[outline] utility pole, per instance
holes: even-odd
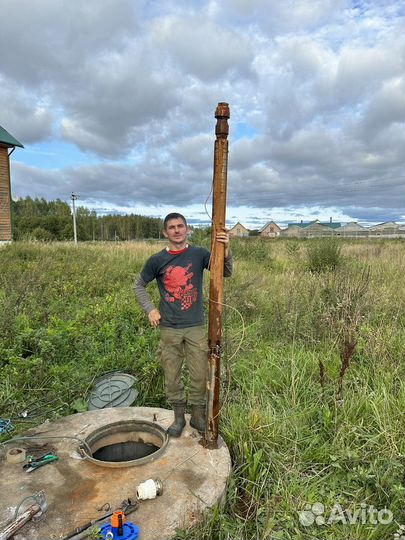
[[[74,238],[74,242],[76,246],[77,244],[77,235],[76,220],[76,216],[75,201],[77,200],[77,196],[76,194],[72,192],[71,197],[72,202],[73,218],[73,224]]]
[[[205,436],[201,442],[205,446],[209,448],[217,448],[220,406],[219,397],[220,369],[223,293],[224,245],[216,241],[216,232],[222,232],[225,228],[226,199],[227,189],[228,135],[229,131],[228,122],[230,115],[228,103],[219,102],[214,115],[217,120],[215,132],[216,136],[214,155],[213,190],[211,251],[210,274],[209,312],[208,341],[208,368],[207,391],[207,415],[205,431]]]

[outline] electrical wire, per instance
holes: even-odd
[[[17,506],[14,513],[13,517],[8,520],[5,524],[6,527],[8,527],[11,523],[17,519],[18,515],[22,505],[27,501],[31,499],[33,499],[37,504],[38,502],[38,500],[36,496],[34,495],[29,495],[21,500]]]
[[[182,461],[175,465],[169,472],[162,480],[163,483],[171,474],[172,474],[174,470],[186,462],[191,459],[199,453],[205,448],[202,447]]]
[[[226,393],[218,410],[218,413],[212,418],[215,419],[219,415],[222,409],[228,401],[230,392],[231,380],[231,368],[230,363],[240,350],[245,337],[246,325],[243,316],[240,311],[236,308],[228,304],[223,302],[219,302],[209,297],[209,301],[230,309],[234,310],[239,316],[241,320],[242,326],[242,334],[237,347],[231,356],[232,357],[226,359],[228,376]],[[205,211],[210,221],[212,228],[212,237],[215,238],[216,231],[214,222],[212,218],[207,209],[207,203],[213,191],[213,182],[212,180],[210,190],[206,199],[205,198],[204,207]],[[212,251],[211,250],[208,266],[209,269],[210,267],[212,255]]]
[[[36,502],[37,502],[37,498],[35,495],[31,495],[26,497],[17,505],[14,515],[11,521],[15,521],[17,519],[20,509],[24,502],[25,502],[28,500],[32,499]]]
[[[0,443],[1,445],[5,445],[16,441],[20,441],[41,440],[47,440],[72,439],[77,441],[83,446],[84,446],[88,453],[92,456],[92,452],[86,441],[75,436],[23,436],[19,437],[14,437]]]

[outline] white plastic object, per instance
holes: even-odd
[[[162,494],[163,490],[162,482],[158,479],[154,480],[155,479],[148,479],[148,480],[138,485],[137,490],[137,496],[138,500],[153,499]]]

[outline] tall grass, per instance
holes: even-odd
[[[225,506],[210,510],[200,526],[189,531],[179,531],[179,538],[226,539],[391,539],[404,519],[405,394],[404,371],[404,270],[403,247],[401,241],[340,240],[339,265],[315,273],[307,268],[307,241],[245,239],[233,241],[235,275],[226,281],[225,303],[237,308],[244,318],[245,337],[235,357],[228,363],[238,346],[241,334],[240,314],[229,308],[224,308],[222,404],[220,429],[231,453],[233,465]],[[38,424],[43,418],[74,412],[79,398],[84,397],[94,375],[113,369],[124,369],[139,378],[140,404],[165,406],[162,375],[154,356],[159,335],[147,326],[145,317],[133,299],[132,282],[147,257],[161,247],[146,243],[68,246],[64,245],[14,244],[0,250],[0,353],[3,384],[0,389],[1,417],[14,416],[40,402],[40,415],[32,420]],[[387,524],[364,522],[303,525],[299,520],[300,512],[313,503],[323,503],[326,517],[336,503],[352,512],[364,505],[391,509],[394,522]],[[344,371],[342,365],[348,340],[355,344]],[[18,431],[25,429],[26,423],[16,421]]]

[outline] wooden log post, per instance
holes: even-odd
[[[228,122],[230,115],[228,103],[220,102],[216,108],[215,116],[217,120],[215,132],[216,136],[214,155],[212,220],[210,278],[209,309],[208,346],[207,411],[205,434],[202,444],[210,448],[217,448],[220,407],[219,393],[221,347],[223,292],[224,245],[216,241],[216,233],[225,230],[226,198],[227,190],[228,136],[229,131]]]
[[[34,516],[42,510],[39,504],[33,504],[17,517],[14,521],[7,525],[4,529],[0,531],[0,540],[6,540],[10,538],[16,534],[23,526],[25,524]]]

